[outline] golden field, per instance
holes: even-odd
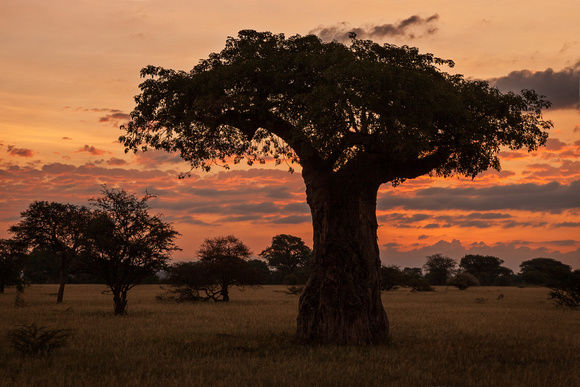
[[[163,292],[158,285],[138,286],[129,292],[128,314],[122,318],[113,316],[112,295],[102,294],[104,285],[67,285],[63,305],[55,304],[57,285],[34,285],[26,289],[20,306],[16,306],[14,289],[8,289],[0,298],[0,386],[547,386],[580,386],[580,312],[556,308],[547,300],[547,288],[516,288],[476,287],[461,291],[440,286],[435,293],[413,293],[404,288],[382,294],[391,325],[391,343],[372,347],[315,346],[298,344],[293,338],[299,296],[284,294],[285,286],[265,286],[258,288],[233,289],[230,303],[186,303],[160,302],[154,297]],[[57,350],[47,357],[21,357],[12,348],[7,334],[10,329],[33,323],[53,329],[70,329],[74,332],[67,346]],[[500,292],[506,297],[498,301]]]

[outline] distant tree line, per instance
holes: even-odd
[[[232,235],[205,240],[197,253],[197,261],[170,264],[171,253],[179,249],[174,242],[179,233],[159,215],[151,215],[148,203],[155,195],[147,194],[141,199],[124,191],[103,186],[101,196],[89,200],[90,207],[36,200],[21,214],[21,220],[9,228],[12,238],[0,240],[0,295],[6,287],[15,286],[20,293],[30,283],[58,283],[57,303],[63,302],[66,283],[103,283],[112,292],[115,315],[125,314],[128,290],[139,284],[158,282],[160,273],[168,273],[165,281],[171,283],[181,299],[211,299],[215,301],[228,301],[231,286],[274,284],[304,284],[309,277],[311,251],[299,237],[283,234],[275,236],[271,245],[259,254],[260,259],[250,259],[252,254],[248,247]]]
[[[464,256],[459,262],[441,254],[435,254],[426,257],[426,262],[422,268],[412,268],[406,267],[402,269],[398,266],[382,266],[381,271],[381,286],[383,290],[389,290],[400,286],[415,287],[423,282],[432,286],[450,285],[463,289],[473,286],[499,286],[522,285],[534,285],[552,287],[558,286],[564,283],[575,283],[574,279],[580,274],[579,270],[572,271],[572,267],[552,258],[536,258],[524,261],[520,265],[520,271],[517,275],[510,269],[501,265],[505,262],[498,257],[468,254]]]

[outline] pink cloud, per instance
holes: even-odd
[[[34,156],[34,152],[30,149],[24,148],[16,148],[16,147],[12,145],[8,145],[7,150],[8,153],[12,156],[16,156],[25,157],[29,158]]]
[[[111,153],[100,149],[95,148],[94,146],[84,145],[84,147],[80,148],[74,153],[79,153],[86,152],[91,154],[95,156],[102,155],[107,153]]]

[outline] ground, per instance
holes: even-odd
[[[436,385],[457,386],[580,386],[580,331],[578,327],[580,313],[554,307],[547,298],[548,288],[524,288],[474,287],[463,291],[439,286],[436,292],[414,293],[404,288],[383,293],[383,301],[391,323],[391,344],[368,347],[307,346],[294,342],[298,297],[284,293],[285,286],[266,286],[259,288],[233,289],[230,303],[178,304],[158,301],[155,297],[163,291],[156,285],[140,286],[129,292],[128,314],[124,317],[113,317],[112,298],[102,285],[67,285],[63,305],[55,304],[57,285],[34,285],[27,289],[17,307],[13,288],[0,297],[0,385],[13,386],[51,385],[56,386],[82,385],[87,386],[121,385],[128,386],[292,386],[309,385],[332,386],[424,386]],[[67,347],[57,350],[47,358],[19,357],[11,347],[7,334],[9,329],[32,323],[54,329],[71,329],[75,332]]]

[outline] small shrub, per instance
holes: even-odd
[[[34,323],[30,325],[25,325],[19,328],[9,330],[8,337],[14,349],[23,356],[48,356],[53,350],[66,346],[69,338],[72,334],[72,331],[67,329],[49,329],[45,327],[37,327]]]
[[[476,303],[480,304],[484,304],[487,300],[486,298],[477,298],[475,299]]]
[[[446,282],[448,285],[457,287],[460,290],[464,290],[471,286],[479,286],[479,281],[472,274],[465,272],[460,272],[455,275],[447,280]]]
[[[566,307],[572,309],[580,309],[580,271],[576,270],[565,277],[558,280],[551,284],[550,288],[551,290],[548,298],[552,300],[557,307]]]
[[[304,288],[304,286],[291,286],[286,289],[288,290],[284,292],[287,294],[296,295],[300,295],[302,292]]]
[[[407,286],[411,287],[412,288],[411,292],[419,292],[434,291],[434,288],[423,278],[415,278],[413,279],[412,279],[407,282]]]

